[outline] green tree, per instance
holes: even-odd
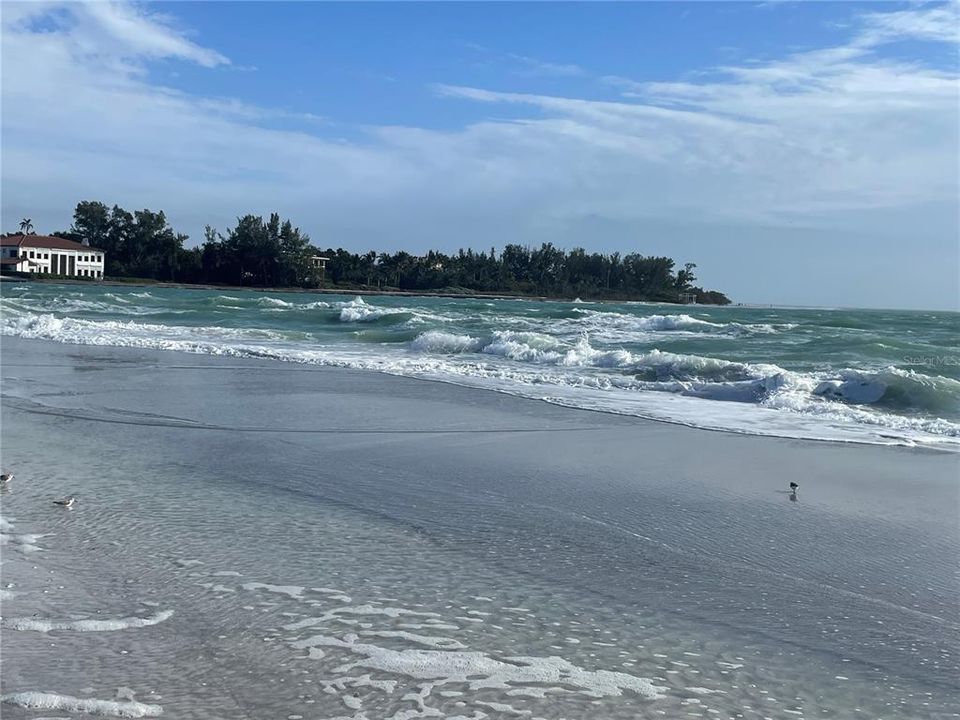
[[[79,241],[90,246],[107,250],[106,239],[110,231],[110,211],[105,204],[100,202],[82,201],[75,208],[71,233],[78,237]]]
[[[326,279],[336,286],[370,286],[422,290],[457,289],[467,291],[513,292],[553,296],[571,296],[677,302],[680,292],[695,292],[698,302],[725,304],[731,301],[722,293],[696,287],[695,263],[688,263],[676,272],[673,258],[657,256],[588,253],[580,246],[566,251],[548,242],[535,249],[507,243],[499,255],[493,247],[489,253],[466,248],[450,255],[433,250],[416,257],[407,252],[357,254],[341,248],[322,251],[328,259]],[[143,209],[132,213],[118,206],[111,208],[100,202],[86,201],[77,204],[70,233],[57,233],[105,250],[107,258],[106,274],[235,285],[313,287],[319,282],[310,258],[322,252],[311,245],[309,236],[275,212],[267,218],[250,214],[239,217],[235,226],[224,234],[207,225],[201,247],[186,249],[187,236],[171,228],[164,213]]]

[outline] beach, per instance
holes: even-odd
[[[3,714],[13,718],[50,714],[97,712],[122,716],[322,718],[507,717],[956,717],[960,624],[957,617],[958,455],[938,450],[747,436],[566,407],[477,389],[359,370],[133,348],[81,346],[4,336],[2,343],[2,463],[17,476],[3,496]],[[50,500],[70,493],[78,498],[73,509],[56,508]]]

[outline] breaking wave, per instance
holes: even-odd
[[[339,318],[341,322],[373,322],[385,318],[393,317],[407,319],[411,314],[402,310],[391,308],[385,308],[367,305],[362,298],[358,297],[347,303],[341,303],[341,309]]]
[[[895,338],[861,332],[854,340],[816,327],[811,331],[791,312],[769,313],[758,320],[664,312],[638,314],[583,304],[561,306],[515,301],[413,300],[407,305],[371,303],[362,298],[315,300],[290,294],[280,297],[250,293],[185,295],[179,305],[156,293],[59,291],[46,294],[33,290],[3,294],[2,334],[80,344],[123,346],[348,367],[448,381],[581,407],[682,422],[696,426],[764,434],[887,442],[955,443],[960,436],[960,381],[918,365],[905,368],[884,360],[883,352],[904,352]],[[938,352],[939,335],[931,332],[931,345],[915,347],[931,355]],[[809,360],[798,363],[791,354],[808,353]],[[832,364],[821,361],[825,352],[836,355]]]

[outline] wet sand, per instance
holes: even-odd
[[[960,554],[958,456],[940,452],[735,435],[572,409],[439,383],[331,368],[2,338],[2,464],[18,476],[0,503],[6,520],[2,583],[12,583],[2,616],[73,622],[169,616],[159,623],[107,631],[3,629],[2,692],[47,691],[63,696],[158,705],[171,717],[360,717],[511,716],[506,707],[538,717],[672,717],[692,711],[708,717],[954,717],[960,647],[956,561]],[[618,672],[624,676],[584,675],[585,690],[558,682],[548,658],[560,658],[587,673]],[[492,664],[510,657],[536,658],[536,679]],[[475,688],[451,669],[459,659],[496,686]],[[79,496],[77,508],[62,512],[49,501],[68,492]],[[7,703],[3,717],[35,717],[40,713]],[[448,663],[427,673],[410,659]]]

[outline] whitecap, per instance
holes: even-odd
[[[258,299],[256,303],[257,305],[265,307],[278,308],[287,308],[296,307],[295,303],[288,302],[278,298],[266,296]]]
[[[480,349],[481,341],[477,338],[467,335],[449,333],[435,330],[422,333],[415,338],[410,344],[411,349],[422,352],[443,353],[453,353],[472,352]]]
[[[386,316],[403,314],[408,311],[397,308],[386,308],[368,305],[361,297],[357,297],[349,302],[341,304],[341,310],[339,318],[341,322],[371,322]]]

